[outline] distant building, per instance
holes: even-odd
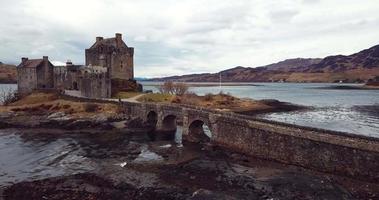
[[[47,56],[45,56],[41,59],[34,59],[22,58],[21,63],[17,66],[18,78],[18,91],[21,93],[28,93],[36,89],[50,89],[54,88],[54,68],[53,64],[49,61]]]
[[[121,91],[141,91],[143,87],[134,80],[134,65],[133,63],[134,49],[127,46],[123,40],[121,34],[116,33],[114,38],[109,38],[97,37],[95,42],[90,48],[85,50],[86,65],[74,65],[71,61],[67,61],[66,66],[55,66],[49,62],[48,57],[44,55],[43,59],[34,59],[22,58],[22,63],[17,67],[18,75],[18,88],[20,93],[28,93],[36,89],[43,89],[72,90],[78,90],[82,96],[94,98],[108,98]]]

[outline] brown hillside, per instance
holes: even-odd
[[[8,65],[6,64],[0,63],[0,83],[17,83],[17,73],[16,66],[12,65]]]
[[[254,68],[246,67],[237,67],[212,74],[196,74],[180,76],[167,77],[163,78],[153,79],[155,81],[164,81],[168,80],[175,81],[200,82],[218,82],[221,73],[223,83],[224,82],[275,82],[279,81],[294,82],[337,82],[341,81],[346,82],[365,82],[379,75],[379,45],[373,47],[348,56],[339,55],[335,56],[330,56],[323,59],[309,59],[299,58],[286,60],[276,63],[261,67]]]

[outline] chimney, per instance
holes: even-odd
[[[66,62],[66,66],[72,66],[73,64],[71,60],[67,60]]]
[[[121,41],[122,39],[122,34],[120,33],[116,33],[115,36],[117,41]]]
[[[48,61],[48,56],[43,56],[43,60],[46,61]]]
[[[22,57],[21,59],[22,63],[24,63],[29,59],[26,57]]]
[[[103,37],[96,37],[96,42],[102,41],[103,39]]]

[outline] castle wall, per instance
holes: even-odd
[[[66,82],[67,74],[67,70],[65,66],[55,66],[54,69],[54,88],[58,89],[59,90],[65,90],[66,88],[65,84]]]
[[[50,88],[54,88],[54,67],[44,56],[44,60],[42,64],[36,68],[37,70],[37,88],[39,89]]]
[[[85,73],[80,80],[79,85],[79,89],[82,95],[82,96],[92,98],[110,98],[111,94],[111,87],[110,80],[106,77],[106,73],[94,74],[96,73]]]
[[[88,66],[90,65],[103,66],[109,69],[111,79],[119,79],[128,80],[134,78],[134,59],[133,61],[134,48],[122,47],[115,49],[111,47],[101,46],[95,49],[86,49],[85,53],[86,55],[86,65]]]
[[[18,80],[18,91],[23,94],[29,93],[33,91],[31,90],[37,89],[37,76],[36,69],[34,68],[27,68],[19,67],[17,68]]]
[[[79,71],[69,71],[68,70],[65,84],[65,88],[69,90],[80,90],[80,80],[81,72]]]
[[[133,57],[134,49],[132,48],[121,48],[120,51],[115,54],[111,54],[111,64],[112,62],[111,69],[111,79],[115,79],[130,80],[134,78],[133,63]]]

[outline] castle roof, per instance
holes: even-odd
[[[24,61],[19,64],[18,67],[22,67],[35,68],[39,66],[43,61],[43,59],[28,59]]]
[[[97,41],[89,48],[92,49],[96,48],[101,45],[107,46],[111,46],[115,48],[123,47],[127,48],[128,47],[125,42],[121,40],[120,43],[118,43],[117,38],[105,38],[107,39],[103,39],[99,41]]]

